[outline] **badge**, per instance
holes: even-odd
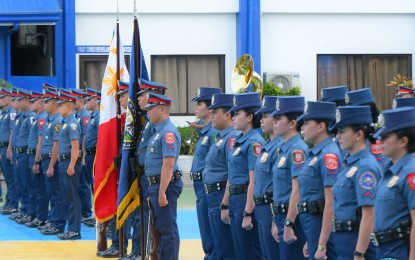
[[[77,124],[71,123],[70,126],[70,128],[74,131],[78,130],[77,129]]]
[[[153,153],[154,152],[154,148],[150,148],[150,152]]]
[[[45,139],[48,140],[48,136],[45,136]]]
[[[370,146],[372,154],[378,155],[382,153],[381,142],[380,140],[377,140],[375,144],[370,144]]]
[[[19,119],[18,118],[15,122],[16,127],[19,123]]]
[[[66,123],[65,123],[62,128],[62,129],[66,129],[67,125]],[[56,130],[56,125],[55,128]]]
[[[8,116],[8,115],[6,113],[5,118],[6,120]]]
[[[216,144],[217,147],[221,145],[223,141],[223,139],[220,139]]]
[[[87,126],[89,121],[89,117],[85,117],[83,120],[84,126]]]
[[[15,120],[16,118],[16,113],[10,113],[10,118],[11,120]]]
[[[153,142],[157,140],[158,140],[159,136],[159,134],[158,132],[153,141]]]
[[[309,164],[309,166],[313,166],[316,162],[318,159],[318,157],[316,156],[314,157],[313,157]]]
[[[51,123],[48,123],[47,125],[47,129],[50,129],[51,127]]]
[[[338,169],[338,159],[336,154],[325,154],[325,164],[326,168],[331,169],[329,170],[334,170]]]
[[[377,180],[375,176],[372,172],[368,171],[361,174],[358,181],[361,188],[368,190],[370,190],[376,187],[377,183]]]
[[[3,117],[3,115],[0,115],[0,119],[4,118]]]
[[[264,152],[261,157],[260,162],[262,163],[266,162],[266,161],[268,157],[268,153],[266,152]]]
[[[252,150],[255,156],[257,156],[261,153],[262,147],[263,146],[259,143],[253,143],[252,146]]]
[[[94,117],[91,121],[91,124],[95,123],[94,122]]]
[[[358,168],[356,166],[352,166],[354,167],[351,167],[349,171],[346,173],[346,177],[349,178],[353,176],[354,176],[354,175],[356,172]]]
[[[296,149],[292,151],[292,162],[295,164],[304,164],[305,160],[305,154],[303,150],[299,149]]]
[[[230,138],[229,141],[229,149],[232,150],[234,146],[234,144],[235,138]]]
[[[78,123],[80,123],[81,119],[82,118],[78,118]]]
[[[208,140],[208,138],[210,137],[206,136],[202,139],[202,144],[206,144]]]
[[[415,190],[415,172],[411,173],[407,175],[407,179],[409,186],[411,190]]]
[[[149,122],[147,122],[145,126],[145,128],[146,130],[149,126]]]
[[[175,142],[175,138],[174,133],[165,133],[165,142],[168,144],[173,144]]]
[[[286,159],[286,157],[282,156],[284,157],[281,157],[280,161],[279,159],[278,167],[280,167],[284,166]]]
[[[141,142],[144,142],[144,138],[143,139],[142,137]]]
[[[390,179],[390,180],[387,185],[388,188],[393,187],[399,179],[399,176],[395,175]]]
[[[61,125],[55,125],[55,128],[54,128],[56,132],[59,132],[60,126]],[[66,127],[66,123],[63,127],[64,129]]]
[[[233,156],[236,156],[240,151],[241,150],[240,147],[237,147],[233,154]]]

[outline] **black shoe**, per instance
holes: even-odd
[[[101,253],[101,257],[106,258],[118,258],[119,254],[119,250],[114,247],[111,246],[111,247]]]
[[[34,218],[32,216],[28,215],[26,215],[26,216],[20,219],[16,220],[16,223],[21,224],[29,223],[29,222],[33,221]]]
[[[4,214],[2,213],[11,209],[10,208],[6,206],[2,206],[1,208],[0,206],[0,214]]]
[[[30,222],[25,223],[25,226],[32,228],[40,226],[45,225],[45,221],[42,221],[36,218]]]
[[[85,225],[89,227],[95,227],[96,225],[96,220],[94,219],[88,219],[90,220],[86,220],[82,223]]]
[[[46,229],[42,229],[41,232],[42,234],[47,235],[56,235],[62,233],[63,233],[63,231],[56,228],[52,226],[50,228]]]
[[[12,213],[9,217],[9,219],[10,219],[15,221],[24,217],[25,217],[25,214],[24,214],[20,212],[14,212],[16,213]]]
[[[128,255],[127,258],[127,259],[132,260],[141,260],[141,256],[140,254],[132,253]]]
[[[18,212],[17,209],[8,208],[8,210],[6,210],[3,212],[1,213],[4,215],[10,215],[14,213],[17,213]]]
[[[64,240],[72,240],[81,239],[81,235],[80,232],[73,231],[70,231],[60,234],[57,235],[59,239]]]
[[[52,227],[52,223],[46,221],[45,224],[46,225],[36,227],[40,230],[40,231],[44,229],[48,229]]]

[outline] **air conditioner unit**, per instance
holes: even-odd
[[[19,27],[19,32],[18,30],[19,37],[16,39],[18,40],[17,45],[20,47],[37,47],[40,45],[39,38],[37,37],[32,37],[37,34],[37,26],[35,25],[23,25]]]
[[[265,72],[264,71],[263,76],[264,83],[268,82],[272,82],[273,83],[280,88],[284,90],[290,89],[292,87],[300,87],[300,74],[298,73],[293,72],[289,73],[277,72]]]

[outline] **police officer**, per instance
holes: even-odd
[[[39,227],[41,233],[47,235],[51,235],[63,233],[66,222],[66,217],[63,212],[63,200],[61,193],[60,178],[58,172],[58,145],[59,147],[58,141],[60,126],[62,122],[63,118],[58,112],[58,106],[57,102],[59,98],[58,93],[48,89],[44,89],[43,101],[45,110],[48,115],[40,137],[42,140],[39,157],[39,151],[36,152],[36,158],[40,158],[40,167],[46,180],[46,183],[49,195],[50,206],[50,213],[48,217],[48,222],[46,225]]]
[[[4,205],[0,211],[3,214],[8,215],[17,212],[18,207],[17,188],[13,173],[13,169],[11,163],[10,158],[7,158],[7,152],[10,140],[11,130],[13,128],[16,115],[16,110],[12,107],[11,102],[11,90],[5,88],[1,88],[0,93],[0,102],[2,109],[0,116],[0,149],[1,167],[6,183],[7,187],[7,191],[6,200]]]
[[[99,112],[100,91],[91,89],[87,89],[86,105],[86,109],[91,112],[85,132],[83,147],[84,152],[82,156],[83,158],[84,172],[80,178],[79,189],[80,191],[81,207],[84,213],[82,221],[85,225],[93,227],[95,224],[95,220],[92,214],[92,205],[91,201],[92,191],[92,187],[93,165],[95,157],[98,131],[100,110]]]
[[[145,164],[145,173],[148,178],[150,184],[148,191],[151,205],[155,218],[155,225],[159,235],[159,249],[158,254],[160,259],[178,259],[180,242],[179,233],[177,225],[177,200],[183,188],[183,184],[177,166],[177,161],[181,144],[181,138],[175,126],[169,118],[171,99],[165,96],[157,94],[149,93],[148,103],[146,107],[149,108],[148,113],[149,119],[156,125],[154,134],[150,139],[146,155]]]
[[[281,259],[304,259],[302,253],[302,249],[305,243],[305,236],[300,221],[297,221],[296,205],[299,201],[298,184],[298,176],[307,158],[309,151],[307,146],[299,133],[301,127],[301,123],[295,121],[304,111],[305,100],[303,96],[288,97],[279,97],[276,104],[274,113],[269,114],[275,117],[275,133],[283,139],[283,142],[274,155],[276,157],[272,165],[272,171],[273,175],[272,182],[274,193],[274,202],[272,206],[274,217],[273,219],[278,229],[278,234],[280,253]]]
[[[370,235],[373,229],[373,208],[376,192],[377,184],[380,177],[381,169],[375,158],[366,147],[367,140],[371,136],[372,132],[371,127],[372,119],[370,107],[366,106],[348,106],[346,107],[338,107],[336,115],[336,120],[331,122],[330,130],[337,130],[337,138],[342,150],[348,150],[348,155],[344,160],[344,167],[338,176],[335,184],[332,189],[333,193],[333,203],[334,217],[332,221],[332,237],[335,249],[338,259],[350,259],[357,257],[368,259],[377,259],[375,249],[370,242]]]
[[[374,213],[375,217],[373,240],[378,247],[377,254],[377,259],[415,259],[414,236],[415,229],[411,227],[411,223],[415,223],[415,161],[413,154],[415,151],[415,108],[409,107],[403,107],[384,111],[379,119],[379,123],[380,127],[374,135],[374,138],[381,137],[382,143],[383,155],[391,158],[391,162],[387,166],[379,183],[375,201],[375,209]]]
[[[48,196],[48,192],[44,175],[40,168],[41,150],[42,142],[41,133],[46,124],[47,113],[44,110],[42,99],[42,93],[32,91],[30,100],[32,112],[36,113],[31,126],[28,139],[28,163],[29,171],[31,174],[31,181],[34,186],[33,192],[29,192],[29,202],[31,203],[35,202],[36,208],[36,215],[34,220],[24,225],[30,227],[35,227],[44,226],[48,217],[49,201]]]
[[[202,141],[205,145],[210,147],[205,159],[206,165],[202,174],[208,209],[208,213],[209,221],[212,232],[214,247],[214,255],[219,259],[236,259],[236,255],[229,223],[225,224],[221,219],[221,211],[227,211],[229,204],[221,204],[222,200],[225,194],[225,190],[228,177],[228,159],[229,153],[239,132],[234,130],[232,120],[232,113],[227,112],[233,105],[233,94],[215,94],[212,96],[211,105],[207,108],[212,111],[212,127],[215,129],[216,133],[211,134],[208,138],[204,137]]]
[[[79,195],[79,180],[81,171],[79,143],[81,136],[81,129],[77,119],[75,116],[75,107],[76,97],[61,93],[60,93],[60,97],[57,103],[60,104],[59,111],[63,118],[60,128],[58,142],[59,140],[59,164],[58,168],[61,187],[61,193],[65,202],[64,204],[63,213],[67,215],[68,231],[62,234],[58,234],[58,238],[65,240],[81,239],[80,229],[81,223],[81,205]]]
[[[228,112],[234,112],[233,121],[235,129],[242,132],[235,140],[232,150],[230,152],[228,160],[228,194],[225,195],[222,201],[223,204],[229,204],[229,211],[222,211],[222,220],[226,222],[230,223],[236,254],[238,259],[257,259],[262,258],[262,254],[258,234],[258,228],[256,219],[253,213],[253,204],[252,199],[254,188],[254,172],[255,162],[261,151],[264,141],[257,129],[260,125],[260,115],[255,115],[255,113],[262,104],[259,93],[258,92],[238,94],[234,96],[234,105]]]
[[[338,146],[329,132],[328,127],[331,120],[335,119],[336,110],[334,102],[314,102],[308,101],[303,115],[296,120],[304,123],[301,129],[301,133],[305,141],[312,144],[313,146],[303,167],[298,178],[299,186],[299,202],[297,205],[297,210],[307,241],[304,250],[304,256],[310,259],[335,259],[336,256],[330,236],[331,233],[330,222],[333,217],[332,204],[332,195],[331,188],[335,183],[337,174],[341,169],[340,163],[342,159]]]
[[[204,126],[200,131],[199,139],[196,146],[190,174],[196,196],[196,209],[198,220],[200,235],[201,235],[202,245],[205,255],[205,259],[216,259],[216,255],[214,255],[214,246],[208,214],[208,207],[206,199],[206,194],[204,190],[203,179],[203,170],[206,164],[205,159],[210,147],[211,143],[208,141],[213,131],[211,120],[212,115],[208,108],[211,104],[212,95],[221,93],[221,89],[216,88],[200,87],[196,97],[192,99],[192,102],[197,102],[195,105],[195,114],[197,118],[203,122]]]
[[[341,86],[329,87],[321,89],[321,97],[320,101],[323,102],[332,102],[336,103],[336,107],[345,105],[345,94],[349,91],[347,85],[343,85]]]
[[[270,115],[275,109],[277,98],[276,96],[265,96],[263,100],[263,106],[255,114],[262,114],[261,123],[261,129],[263,133],[269,135],[269,139],[262,148],[255,165],[255,174],[253,202],[255,215],[258,222],[258,231],[263,255],[265,259],[280,259],[280,254],[279,245],[275,239],[274,240],[271,233],[272,223],[272,214],[270,206],[272,202],[272,165],[277,154],[276,151],[280,146],[282,142],[281,137],[276,135],[273,129],[274,118]]]
[[[410,98],[414,97],[415,89],[408,87],[402,86],[398,86],[397,88],[397,92],[396,97],[399,98]]]
[[[31,94],[29,90],[19,89],[17,99],[19,108],[21,112],[20,118],[16,122],[16,126],[19,120],[19,126],[20,128],[16,137],[15,150],[16,158],[15,158],[18,177],[20,178],[22,186],[21,191],[22,205],[25,204],[26,206],[26,217],[21,218],[15,221],[20,224],[28,223],[34,220],[36,213],[36,200],[29,200],[29,195],[34,194],[34,184],[31,177],[31,171],[29,171],[29,165],[27,149],[28,140],[30,129],[34,120],[35,113],[30,110],[30,100]]]

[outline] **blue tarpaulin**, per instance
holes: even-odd
[[[0,0],[0,23],[51,23],[55,22],[59,20],[62,9],[59,4],[57,0]]]

